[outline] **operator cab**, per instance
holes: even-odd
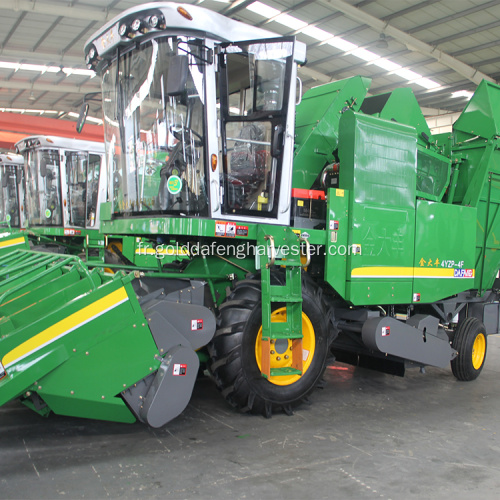
[[[26,187],[24,202],[26,208],[27,226],[31,228],[42,227],[59,227],[97,229],[99,225],[99,196],[103,197],[106,190],[105,176],[100,174],[104,166],[104,144],[95,142],[48,136],[32,136],[19,141],[16,145],[17,150],[23,155],[25,163]]]
[[[108,197],[113,217],[147,216],[158,215],[199,217],[288,224],[290,219],[291,174],[297,63],[304,62],[305,46],[291,38],[275,38],[272,33],[234,21],[200,7],[161,2],[130,9],[109,23],[86,43],[87,66],[96,70],[102,77],[103,106],[108,172]]]
[[[0,191],[0,225],[3,226],[7,225],[11,227],[18,228],[23,227],[24,215],[22,204],[20,202],[24,188],[24,174],[23,169],[24,161],[21,155],[8,153],[10,154],[0,154],[0,180],[1,184]]]

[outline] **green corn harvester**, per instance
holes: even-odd
[[[488,335],[499,332],[499,297],[495,282],[500,265],[499,239],[500,168],[498,154],[500,87],[483,81],[449,135],[433,136],[410,89],[366,97],[370,82],[360,76],[309,89],[296,107],[295,85],[298,65],[305,61],[305,46],[291,37],[276,38],[273,34],[192,5],[153,3],[128,10],[102,28],[86,43],[86,63],[101,76],[107,157],[105,201],[100,205],[100,246],[119,245],[122,270],[113,275],[86,266],[77,257],[20,251],[4,255],[0,263],[0,378],[0,405],[17,397],[36,411],[121,421],[140,420],[159,427],[180,413],[188,402],[202,360],[230,405],[269,416],[278,408],[288,413],[314,390],[323,373],[329,352],[342,361],[402,376],[408,367],[449,366],[458,380],[475,380],[484,365]]]

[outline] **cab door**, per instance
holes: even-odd
[[[218,55],[219,71],[220,129],[221,141],[222,187],[221,214],[224,219],[289,224],[295,105],[295,91],[296,65],[294,61],[295,38],[291,37],[223,44]]]

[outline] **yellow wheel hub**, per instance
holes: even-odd
[[[486,339],[484,333],[479,333],[475,338],[472,350],[472,360],[473,366],[476,370],[480,369],[484,361],[486,350]]]
[[[314,357],[315,347],[315,335],[313,326],[310,320],[306,314],[302,312],[302,348],[303,362],[302,375],[297,374],[281,376],[270,376],[269,381],[274,384],[282,386],[291,385],[300,379],[307,371]],[[271,368],[283,368],[292,366],[292,339],[277,339],[270,346],[270,352]],[[262,352],[262,326],[257,335],[255,347],[255,357],[260,371],[262,368],[261,364]],[[286,306],[273,311],[271,315],[271,322],[286,322]]]

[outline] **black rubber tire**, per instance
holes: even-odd
[[[451,361],[452,374],[460,381],[471,381],[477,378],[482,370],[486,358],[487,342],[486,330],[484,324],[475,317],[469,317],[459,323],[452,342],[452,346],[458,353],[457,357]],[[474,343],[479,335],[484,335],[484,355],[481,364],[478,368],[474,367],[473,360],[473,349]]]
[[[309,318],[314,329],[315,341],[315,353],[307,371],[300,379],[289,385],[276,385],[262,377],[255,358],[255,344],[257,335],[262,323],[261,318],[261,285],[259,279],[244,280],[238,283],[229,297],[221,306],[216,333],[209,347],[211,358],[210,370],[214,377],[218,387],[228,402],[242,411],[248,411],[270,417],[273,411],[280,409],[288,414],[315,389],[325,370],[328,351],[328,331],[326,308],[322,299],[322,291],[308,277],[302,279],[303,287],[303,311]],[[274,275],[273,280],[279,283],[281,275]],[[276,304],[273,310],[283,306]]]

